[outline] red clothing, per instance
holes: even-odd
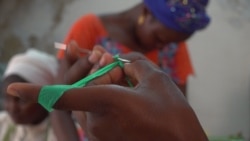
[[[80,47],[85,48],[91,50],[93,49],[94,45],[102,43],[101,45],[106,46],[115,46],[116,50],[113,52],[126,53],[127,53],[131,51],[131,50],[123,45],[119,44],[112,45],[108,42],[102,40],[103,38],[108,37],[108,34],[101,22],[99,18],[95,15],[91,14],[84,16],[81,18],[76,22],[75,22],[66,38],[64,42],[66,44],[73,40],[77,42],[77,43]],[[187,79],[188,75],[193,74],[193,70],[186,46],[186,43],[182,43],[176,44],[177,46],[175,50],[171,49],[172,50],[168,49],[160,55],[161,51],[157,50],[150,52],[144,55],[146,56],[155,63],[161,65],[167,64],[167,66],[165,70],[170,73],[170,75],[176,83],[181,84],[185,84]],[[64,57],[64,51],[60,50],[56,56],[60,59]],[[173,56],[173,59],[165,59],[164,61],[164,55]],[[113,50],[115,49],[111,47],[107,47],[111,49],[109,50]],[[162,60],[161,58],[163,54],[163,58],[164,62],[160,61]],[[172,51],[172,52],[175,52],[169,55],[167,54]]]

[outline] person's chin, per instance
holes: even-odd
[[[21,119],[23,118],[15,117],[12,116],[11,118],[13,121],[14,122],[17,124],[25,124],[27,123],[23,120]]]

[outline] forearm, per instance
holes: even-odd
[[[80,140],[73,120],[70,114],[65,111],[54,110],[51,114],[50,116],[52,123],[52,127],[54,132],[56,136],[58,141],[78,141]]]

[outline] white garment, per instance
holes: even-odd
[[[10,133],[9,140],[6,141],[57,141],[57,140],[54,134],[51,126],[48,119],[46,119],[41,123],[38,125],[32,126],[28,125],[15,125],[11,119],[7,112],[0,112],[0,141],[5,141],[4,139],[8,131],[11,126],[14,126],[13,130]]]
[[[12,57],[8,63],[8,64],[4,73],[3,78],[5,78],[8,76],[13,75],[17,75],[23,78],[29,82],[35,84],[44,85],[49,84],[53,84],[55,76],[57,75],[58,70],[58,62],[54,55],[48,54],[48,53],[33,49],[29,49],[24,53],[17,54]]]

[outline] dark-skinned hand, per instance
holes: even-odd
[[[139,55],[135,53],[123,57],[127,59],[130,58],[133,62],[125,65],[123,69],[118,67],[102,77],[95,79],[86,87],[67,90],[54,106],[55,109],[78,111],[83,111],[87,113],[86,124],[86,128],[90,141],[168,141],[207,141],[207,138],[194,112],[181,92],[168,76],[151,63]],[[39,92],[42,86],[29,84],[17,83],[15,84],[11,84],[8,88],[8,93],[15,96],[19,97],[24,100],[32,102],[37,102]],[[87,57],[78,59],[76,60],[67,72],[64,79],[69,83],[74,82],[80,78],[80,74],[83,76],[87,74],[92,70],[94,65],[91,61],[91,55]],[[134,87],[132,88],[125,86],[117,85],[125,76],[125,75],[134,80]],[[105,52],[99,56],[98,62],[103,59],[103,62],[110,62],[110,58],[104,56]],[[74,68],[78,61],[82,63],[80,66],[84,66],[86,68]]]

